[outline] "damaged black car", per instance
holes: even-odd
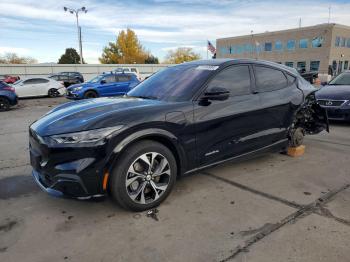
[[[301,144],[305,134],[315,134],[328,129],[327,112],[316,103],[315,94],[316,89],[306,81],[293,69],[267,61],[247,60],[217,59],[191,62],[170,67],[155,74],[134,88],[126,96],[114,98],[100,98],[68,103],[60,105],[32,124],[29,131],[30,155],[33,177],[42,189],[55,196],[66,196],[81,199],[101,196],[109,194],[124,208],[135,211],[140,211],[152,208],[160,204],[170,193],[178,176],[190,173],[230,160],[234,160],[269,151],[283,151],[289,146],[297,146]]]

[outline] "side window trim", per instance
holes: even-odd
[[[263,93],[272,92],[286,88],[289,86],[289,81],[284,70],[278,69],[267,65],[261,64],[255,64],[251,66],[253,66],[254,76],[254,84],[257,93]],[[278,70],[278,71],[282,72],[285,78],[287,85],[281,88],[273,90],[267,91],[260,91],[257,82],[256,71],[256,67],[262,67],[274,70]]]
[[[243,63],[239,64],[232,64],[227,66],[223,68],[208,81],[205,85],[205,87],[201,93],[198,98],[199,98],[204,95],[211,81],[218,75],[225,70],[226,70],[233,67],[243,66],[247,66],[250,77],[249,93],[247,94],[237,95],[231,96],[230,94],[229,99],[233,98],[231,97],[245,96],[250,95],[254,93],[252,88],[253,84],[252,80],[253,81],[251,68],[251,64],[247,63]]]

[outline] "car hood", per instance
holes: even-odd
[[[324,99],[343,100],[350,100],[350,85],[338,85],[340,86],[334,85],[328,85],[323,87],[315,93],[317,94],[316,95],[317,99]]]
[[[122,98],[101,98],[70,102],[61,105],[52,110],[31,125],[31,129],[41,136],[47,136],[51,135],[75,132],[106,127],[116,126],[122,124],[126,125],[131,122],[135,122],[136,117],[142,118],[142,115],[147,114],[154,114],[161,111],[157,108],[167,103],[161,101],[155,100],[135,98],[124,97]]]

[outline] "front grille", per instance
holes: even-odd
[[[342,105],[347,101],[344,100],[319,100],[317,101],[319,105],[329,107],[340,107]]]

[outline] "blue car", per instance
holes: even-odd
[[[97,76],[89,81],[84,83],[78,84],[73,85],[67,88],[66,98],[70,99],[81,99],[101,97],[118,96],[123,95],[140,83],[135,74],[131,73],[108,73]]]
[[[18,99],[14,88],[5,83],[1,81],[0,82],[0,111],[6,111],[10,109],[10,107],[15,105],[18,103]]]

